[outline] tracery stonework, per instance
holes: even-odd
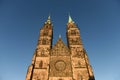
[[[52,47],[53,31],[52,24],[49,16],[47,21],[45,22],[43,26],[40,30],[40,36],[38,42],[37,47],[34,54],[32,59],[32,63],[28,68],[27,74],[26,76],[26,80],[95,80],[91,65],[90,64],[88,58],[88,57],[84,48],[82,42],[80,35],[80,32],[78,28],[74,22],[69,15],[69,19],[67,25],[67,35],[66,33],[67,39],[67,45],[65,45],[60,36],[54,47],[53,45]]]

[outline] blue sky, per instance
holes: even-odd
[[[94,73],[95,77],[96,80],[119,80],[120,78],[120,69],[119,71],[120,65],[120,12],[120,0],[0,0],[0,80],[25,80],[26,75],[28,66],[31,64],[32,57],[37,44],[37,42],[39,35],[39,31],[42,26],[47,19],[47,18],[50,13],[54,31],[53,42],[54,45],[58,37],[60,33],[62,37],[62,38],[66,44],[66,26],[68,19],[68,14],[70,13],[72,18],[78,26],[80,29],[82,40],[83,43],[89,57],[90,62],[93,68]]]

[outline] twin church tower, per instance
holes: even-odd
[[[82,42],[80,35],[80,32],[77,26],[70,16],[69,17],[69,18],[66,29],[67,29],[66,38],[67,36],[67,45],[65,45],[60,36],[59,38],[54,46],[52,46],[53,33],[53,29],[51,19],[50,21],[50,16],[49,16],[47,21],[45,22],[43,26],[40,30],[40,37],[39,37],[37,46],[35,52],[33,56],[31,65],[28,68],[27,74],[26,76],[26,80],[95,80],[94,77],[94,75],[90,64],[89,61],[88,57],[84,48]]]

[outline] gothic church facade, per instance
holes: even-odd
[[[47,21],[45,22],[43,26],[40,30],[40,34],[37,46],[35,52],[33,56],[31,65],[28,68],[27,74],[26,76],[26,80],[96,80],[94,79],[94,75],[92,69],[92,68],[89,62],[88,57],[82,43],[80,35],[80,32],[77,26],[70,16],[67,24],[67,30],[66,34],[67,40],[67,45],[65,45],[61,38],[61,36],[53,47],[52,45],[53,33],[53,29],[51,19],[50,21],[50,16],[49,16]]]

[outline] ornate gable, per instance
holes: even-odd
[[[61,38],[60,37],[54,46],[51,51],[50,62],[50,74],[49,75],[51,78],[56,77],[56,78],[63,77],[68,77],[72,78],[72,72],[71,65],[72,67],[71,63],[70,54],[70,50],[68,48],[63,42]],[[60,79],[49,79],[52,80],[62,80]],[[65,78],[64,80],[66,80]]]
[[[55,45],[53,47],[51,51],[51,56],[69,56],[70,55],[70,51],[66,45],[64,43],[61,38],[59,38]]]

